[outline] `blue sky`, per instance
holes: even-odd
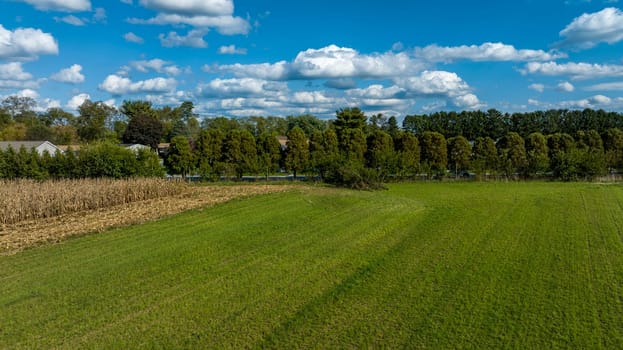
[[[0,97],[16,95],[36,98],[40,110],[58,106],[72,112],[87,98],[118,106],[125,100],[147,99],[155,105],[177,105],[186,100],[193,101],[200,116],[297,115],[307,113],[331,118],[338,108],[360,106],[365,112],[399,116],[443,110],[494,109],[510,112],[555,108],[590,108],[623,111],[623,6],[618,0],[418,1],[390,0],[381,1],[183,0],[0,0]]]

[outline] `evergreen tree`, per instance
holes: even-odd
[[[223,156],[223,147],[225,136],[221,130],[217,129],[210,129],[202,131],[197,142],[197,146],[195,150],[198,170],[203,179],[216,179],[219,177],[222,170],[222,163],[220,162]]]
[[[447,145],[445,137],[441,133],[428,131],[423,133],[420,141],[421,149],[421,160],[425,166],[429,177],[434,173],[441,175],[445,174],[445,170],[447,166]]]
[[[267,133],[262,133],[257,140],[257,147],[259,167],[263,172],[267,181],[269,176],[272,172],[276,171],[279,165],[281,146],[275,135]]]
[[[533,176],[537,174],[549,170],[549,162],[547,142],[546,138],[539,132],[534,132],[527,136],[525,142],[527,163],[526,172],[527,176]]]
[[[294,178],[296,179],[298,173],[307,169],[309,158],[309,150],[306,136],[303,130],[300,127],[296,126],[287,133],[288,139],[286,147],[286,156],[285,161],[286,169],[293,172]]]
[[[488,174],[492,170],[497,168],[498,157],[497,156],[497,151],[494,140],[489,137],[478,137],[475,141],[472,150],[472,166],[476,173],[480,176]]]
[[[510,132],[501,138],[497,145],[499,158],[500,158],[500,170],[505,173],[506,176],[510,176],[516,173],[523,172],[527,164],[526,152],[524,139],[516,132]]]
[[[377,129],[370,134],[367,139],[366,164],[369,168],[376,170],[380,179],[384,179],[389,174],[395,170],[395,163],[396,159],[394,149],[394,143],[392,137],[387,132]]]
[[[420,149],[418,138],[412,133],[399,131],[394,140],[395,146],[395,151],[397,154],[397,171],[399,176],[403,177],[411,175],[415,175],[419,171],[421,150]]]
[[[467,170],[470,164],[471,146],[466,138],[462,136],[457,136],[447,140],[448,154],[448,162],[451,169],[455,172],[455,177],[458,176],[458,170]]]

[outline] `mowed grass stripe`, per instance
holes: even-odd
[[[355,216],[356,217],[351,218],[352,221],[357,221],[357,223],[351,222],[346,218],[346,220],[339,218],[336,220],[332,220],[332,213],[340,213],[340,211],[333,211],[325,213],[324,215],[319,215],[317,219],[318,221],[322,221],[322,224],[329,223],[333,223],[336,225],[341,225],[346,224],[351,225],[355,229],[352,233],[360,232],[363,227],[367,226],[366,222]],[[362,238],[355,237],[351,237],[343,235],[333,235],[330,233],[334,230],[330,227],[328,227],[328,231],[317,231],[320,232],[324,232],[325,234],[329,233],[329,237],[334,237],[339,238],[338,245],[339,246],[345,243],[349,243],[352,244]],[[313,233],[313,228],[321,225],[316,225],[312,222],[307,225],[303,222],[304,223],[295,223],[296,225],[303,226],[307,229],[298,231],[300,231],[298,234],[308,235],[308,233]],[[137,278],[146,285],[149,285],[149,273],[140,272],[144,275],[132,276]],[[117,288],[121,287],[121,290],[116,290],[117,294],[116,297],[120,298],[124,297],[122,292],[126,285],[125,283],[118,283],[115,281],[114,285],[120,284]],[[161,288],[158,288],[151,292],[155,297],[160,298],[164,298]],[[290,243],[291,245],[300,241],[295,237],[289,237],[285,236],[283,239]],[[278,217],[276,222],[281,222],[287,225],[295,225],[290,223],[283,217]],[[244,241],[244,237],[240,235],[235,235],[234,239],[241,242]],[[230,235],[225,228],[225,230],[221,235],[227,238],[227,239],[231,239]],[[280,211],[281,208],[277,207],[273,208],[279,212],[283,212],[287,217],[290,214],[286,211]],[[132,271],[143,271],[143,266],[136,266]],[[284,203],[283,209],[284,208],[292,207],[292,203]],[[374,216],[368,215],[365,210],[361,215],[374,218]],[[352,211],[352,206],[346,206],[345,208],[348,212]],[[182,289],[183,282],[175,285]],[[299,251],[301,247],[296,247],[291,251]],[[279,247],[279,245],[271,244],[270,243],[269,247]],[[262,227],[251,223],[251,226],[259,228]],[[182,274],[182,271],[177,270],[176,273],[178,274]],[[142,293],[139,289],[139,293],[135,293],[138,295],[142,295]],[[58,303],[62,305],[64,303],[62,300]],[[136,259],[130,261],[135,264]],[[293,219],[295,221],[298,219],[294,216]],[[233,218],[229,218],[229,222],[231,222]],[[136,233],[130,232],[131,236]],[[262,239],[268,240],[266,236]],[[167,264],[167,266],[170,265],[170,260]],[[238,215],[238,213],[233,213],[233,215]],[[239,263],[234,260],[234,264]],[[228,210],[226,207],[222,210]],[[84,313],[88,315],[89,311]],[[149,237],[141,237],[145,239]],[[176,244],[176,242],[172,242],[172,244]],[[184,264],[180,264],[180,266],[184,266]],[[353,216],[352,213],[348,216]],[[166,235],[166,232],[161,233]],[[286,247],[282,249],[288,249]],[[229,261],[228,264],[232,264]],[[119,266],[115,267],[119,269]],[[94,275],[99,273],[93,273]],[[112,294],[111,297],[115,297]],[[109,257],[106,258],[108,261]],[[150,225],[145,226],[149,227]],[[149,297],[149,294],[146,296]],[[256,250],[258,249],[254,248]]]
[[[220,295],[209,296],[223,304],[229,304],[228,294],[238,296],[236,292],[245,289],[255,291],[263,285],[269,286],[276,280],[280,280],[280,286],[276,288],[261,288],[261,295],[250,293],[246,297],[246,302],[242,309],[230,309],[192,317],[201,320],[210,320],[209,325],[204,321],[199,323],[197,330],[205,332],[214,327],[213,331],[208,344],[228,344],[233,347],[242,346],[244,341],[254,339],[252,335],[247,339],[238,337],[230,338],[233,334],[251,324],[257,324],[262,329],[247,333],[256,334],[264,328],[270,325],[268,315],[279,315],[296,309],[299,302],[304,301],[309,292],[315,293],[323,288],[324,284],[330,283],[338,277],[341,270],[335,268],[336,263],[342,264],[345,259],[350,261],[349,266],[354,260],[351,251],[365,235],[361,234],[362,227],[369,227],[370,221],[366,219],[350,226],[354,235],[345,240],[341,239],[337,244],[338,250],[347,252],[349,256],[343,257],[340,251],[333,255],[331,250],[322,249],[316,253],[308,255],[319,262],[310,266],[300,253],[296,253],[292,262],[281,261],[268,269],[269,274],[265,276],[255,270],[248,281],[243,279],[240,285],[230,286]],[[142,325],[157,322],[161,315],[155,314],[145,314]],[[155,335],[158,344],[166,343],[171,335],[165,332],[158,331]],[[201,303],[210,301],[201,299],[201,290],[197,290],[189,301]],[[275,265],[288,266],[292,265],[299,266],[299,272],[289,268],[285,271],[276,270]],[[283,296],[282,290],[284,285],[293,292],[298,291],[302,294],[291,293]],[[259,315],[264,315],[264,321],[260,323],[252,322]],[[315,270],[315,265],[324,270],[324,275]],[[329,233],[334,232],[334,227],[327,227]],[[244,271],[239,271],[242,276],[247,277]],[[181,330],[169,330],[169,332],[177,333]],[[299,252],[299,247],[290,251]],[[333,249],[336,243],[328,247]],[[376,231],[384,234],[382,229]],[[316,280],[309,281],[310,276]],[[222,315],[230,315],[227,317],[219,317]]]
[[[264,346],[271,347],[281,344],[285,348],[303,344],[320,348],[350,345],[341,341],[355,337],[356,341],[367,343],[371,339],[377,339],[380,343],[375,345],[401,345],[417,343],[415,339],[410,339],[411,327],[420,323],[423,328],[434,322],[435,312],[446,307],[447,296],[456,292],[448,287],[454,286],[465,278],[460,269],[448,270],[446,264],[450,257],[455,258],[464,267],[474,254],[473,249],[464,249],[466,244],[471,247],[479,245],[473,242],[465,242],[464,227],[478,222],[483,217],[458,218],[455,211],[435,211],[419,222],[412,222],[400,229],[409,232],[417,232],[417,235],[407,235],[404,240],[363,274],[355,275],[347,282],[351,283],[350,288],[337,288],[320,301],[311,306],[306,314],[302,313],[298,320],[293,320]],[[456,251],[463,253],[461,260],[451,254]],[[328,332],[335,334],[333,338],[323,338],[322,335]],[[416,280],[409,273],[415,272],[419,275]],[[420,284],[423,276],[428,283]],[[387,342],[392,339],[397,340],[395,344]],[[411,318],[415,314],[419,315],[418,319]],[[297,330],[292,328],[298,321]],[[459,205],[466,207],[467,201]],[[329,341],[324,344],[320,339]],[[314,329],[317,333],[309,332]],[[297,333],[299,328],[302,334]]]
[[[138,226],[74,239],[59,245],[36,248],[0,260],[0,296],[0,348],[367,348],[371,347],[446,348],[623,348],[623,249],[620,217],[623,210],[623,187],[616,185],[537,183],[421,183],[394,185],[385,192],[355,192],[317,188],[244,199]]]

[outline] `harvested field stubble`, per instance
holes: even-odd
[[[124,189],[128,191],[125,196],[126,201],[116,204],[112,200],[107,206],[104,200],[93,200],[101,204],[100,207],[89,208],[87,204],[75,205],[76,210],[65,214],[44,216],[37,219],[23,220],[11,224],[4,223],[0,224],[0,255],[12,254],[28,247],[44,243],[59,242],[69,237],[94,232],[101,232],[110,228],[141,223],[176,214],[191,209],[204,207],[238,198],[261,194],[285,191],[294,186],[254,185],[226,186],[190,186],[183,183],[173,183],[156,179],[154,183],[163,186],[159,196],[157,190],[149,186],[143,187],[150,191],[151,198],[142,193],[143,201],[138,189],[132,190],[128,187],[130,183],[119,185],[114,182],[133,180],[100,180],[99,185],[103,187],[107,185],[115,189]],[[7,202],[6,194],[3,194],[2,202]],[[105,194],[110,192],[102,188],[100,193]],[[31,182],[35,187],[42,184]],[[58,196],[62,191],[53,191]],[[21,188],[27,189],[22,182]],[[80,196],[73,194],[73,199]],[[87,182],[96,180],[79,180]],[[88,193],[83,195],[88,198]]]

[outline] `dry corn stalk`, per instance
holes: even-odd
[[[137,178],[124,180],[99,179],[59,180],[40,182],[29,180],[0,181],[0,224],[11,224],[23,221],[50,217],[87,210],[102,208],[144,200],[181,194],[184,190],[184,184],[172,182],[162,179]]]

